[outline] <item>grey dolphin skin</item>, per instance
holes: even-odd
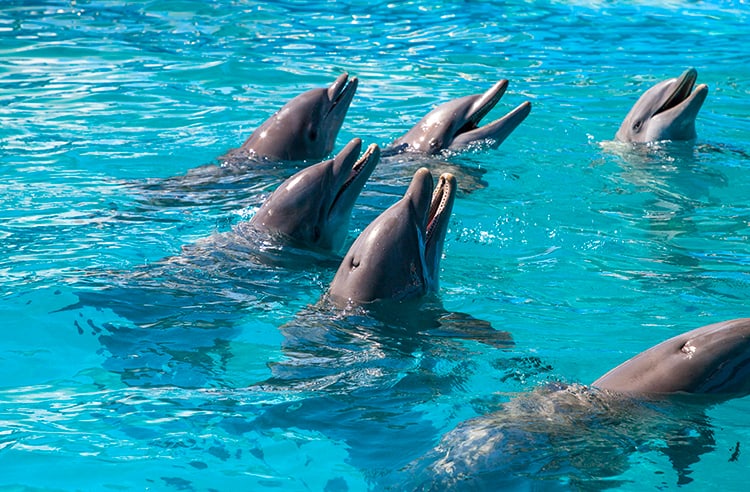
[[[507,89],[508,81],[503,78],[483,94],[470,95],[441,104],[426,115],[409,131],[389,145],[389,152],[416,152],[428,154],[436,154],[446,149],[461,150],[474,143],[484,142],[493,148],[499,146],[528,115],[531,109],[531,102],[525,102],[503,117],[484,126],[479,126],[482,119],[493,109]]]
[[[291,240],[297,245],[335,251],[341,248],[347,236],[349,221],[354,204],[368,178],[379,161],[380,149],[374,143],[359,157],[363,141],[355,137],[334,158],[307,167],[286,180],[267,198],[250,221],[239,225],[240,229],[247,227]]]
[[[644,143],[667,140],[678,141],[683,141],[696,139],[695,120],[708,92],[708,87],[704,84],[699,85],[693,90],[697,77],[697,71],[693,68],[689,68],[680,77],[663,81],[647,90],[634,105],[620,126],[615,138],[622,142]]]
[[[240,148],[232,150],[221,158],[247,157],[259,159],[295,161],[321,159],[330,154],[334,147],[336,138],[345,118],[358,84],[358,79],[354,77],[349,79],[348,74],[343,73],[327,88],[316,88],[303,93],[292,99],[254,131]]]
[[[742,397],[750,393],[750,318],[742,318],[709,325],[671,338],[637,355],[613,369],[592,383],[593,387],[621,393],[630,393],[651,395],[676,393],[709,394],[718,397]]]
[[[364,304],[382,300],[400,301],[417,298],[438,289],[439,264],[445,236],[456,193],[456,179],[449,173],[441,175],[433,191],[433,179],[429,170],[421,167],[414,175],[410,185],[402,198],[376,218],[356,239],[345,256],[329,288],[327,296],[336,305],[344,307],[354,304]]]

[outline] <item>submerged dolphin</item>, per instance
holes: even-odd
[[[348,226],[353,206],[363,187],[379,160],[380,148],[372,143],[360,158],[362,141],[355,137],[334,158],[307,167],[286,180],[269,196],[249,222],[239,224],[238,229],[252,228],[289,240],[298,245],[336,251],[344,244],[348,231]]]
[[[450,174],[441,175],[433,191],[433,179],[429,170],[421,167],[415,174],[404,196],[374,220],[356,239],[345,256],[329,288],[328,296],[333,303],[343,307],[352,304],[363,304],[384,300],[400,301],[417,298],[437,290],[439,267],[445,237],[456,191],[456,179]]]
[[[426,115],[410,130],[391,144],[388,148],[393,152],[416,152],[428,154],[436,154],[446,149],[460,150],[472,144],[482,142],[487,143],[493,148],[499,146],[528,115],[531,109],[531,102],[524,102],[502,118],[481,127],[480,122],[494,107],[507,89],[508,81],[503,78],[483,94],[470,95],[441,104]]]
[[[623,142],[645,143],[666,140],[678,141],[691,140],[696,137],[695,120],[708,92],[708,87],[704,84],[699,85],[692,90],[697,79],[697,71],[693,68],[689,68],[680,77],[663,81],[647,90],[634,105],[622,123],[616,135],[616,139]]]
[[[689,483],[689,466],[714,447],[713,435],[703,411],[707,405],[750,394],[750,317],[708,325],[674,337],[639,354],[597,379],[591,386],[553,384],[522,395],[503,404],[498,411],[466,421],[444,436],[439,445],[424,459],[409,468],[413,475],[416,470],[422,483],[418,490],[493,490],[529,484],[529,479],[542,481],[543,489],[568,489],[579,480],[586,487],[618,485],[612,478],[622,475],[627,468],[629,454],[639,449],[647,451],[657,441],[656,450],[667,454],[678,472],[680,483]]]
[[[234,149],[221,158],[225,160],[240,157],[260,159],[293,161],[324,158],[333,150],[338,133],[342,125],[358,84],[358,78],[348,78],[348,74],[343,73],[327,88],[316,88],[299,95],[292,99],[254,131],[240,148]]]

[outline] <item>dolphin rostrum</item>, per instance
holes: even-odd
[[[438,106],[421,119],[413,128],[390,145],[389,149],[392,153],[405,151],[429,154],[436,154],[446,149],[453,150],[461,150],[475,143],[484,143],[493,148],[499,146],[530,113],[531,103],[525,102],[503,117],[484,126],[479,126],[482,119],[493,109],[507,89],[508,80],[502,79],[482,94],[471,95],[449,101]]]

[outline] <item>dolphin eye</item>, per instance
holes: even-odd
[[[642,125],[642,121],[639,120],[634,123],[632,128],[635,132],[639,131]]]
[[[309,137],[311,141],[315,141],[317,139],[318,135],[318,133],[316,128],[312,128],[309,132]]]
[[[313,241],[316,242],[320,240],[321,236],[321,232],[320,227],[316,225],[313,229]]]

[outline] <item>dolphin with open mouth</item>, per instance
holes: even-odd
[[[530,113],[531,103],[526,101],[501,118],[482,126],[481,121],[497,104],[507,89],[508,81],[504,79],[499,81],[484,93],[461,97],[439,105],[425,116],[410,130],[392,143],[389,147],[390,153],[407,152],[415,152],[433,155],[445,150],[459,151],[473,144],[483,143],[492,148],[499,146],[520,124]]]
[[[335,251],[342,247],[348,233],[348,226],[354,204],[368,178],[379,161],[380,149],[376,144],[370,145],[360,157],[362,142],[358,137],[348,143],[334,158],[307,167],[286,180],[266,199],[251,220],[238,226],[241,230],[247,227],[265,232],[296,244],[318,249]]]
[[[402,198],[376,218],[356,239],[345,256],[329,288],[327,296],[333,303],[342,307],[372,303],[385,300],[402,301],[419,298],[430,292],[436,291],[438,287],[439,265],[442,254],[444,240],[456,193],[456,180],[450,173],[442,174],[434,186],[432,175],[428,169],[420,168],[414,175],[410,185]]]
[[[616,139],[622,142],[644,143],[667,140],[678,141],[688,141],[696,138],[695,121],[708,93],[708,87],[705,83],[695,86],[697,79],[697,71],[693,68],[689,68],[680,77],[663,81],[647,90],[638,100],[625,118],[616,134]]]

